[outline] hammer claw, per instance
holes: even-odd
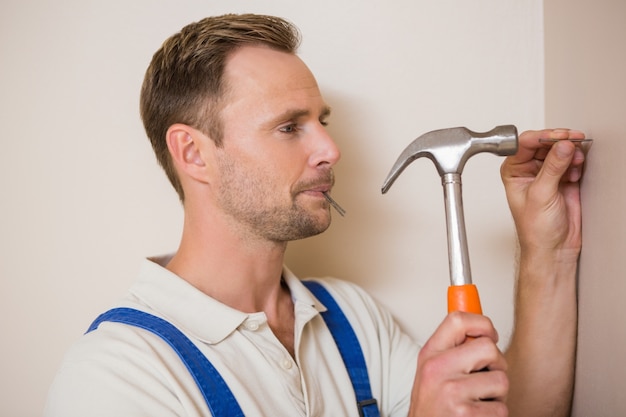
[[[460,127],[436,130],[421,135],[408,145],[396,161],[384,182],[381,190],[383,194],[387,192],[396,179],[409,164],[420,157],[427,157],[433,161],[440,176],[451,173],[461,174],[467,160],[476,153],[487,152],[502,156],[512,155],[517,152],[517,130],[515,126],[506,125],[497,127],[487,132],[474,132],[464,127]]]

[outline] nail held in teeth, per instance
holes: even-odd
[[[326,199],[334,208],[341,216],[345,216],[346,212],[336,201],[332,199],[328,193],[329,192],[324,192],[323,194]]]

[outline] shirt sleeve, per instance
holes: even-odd
[[[167,352],[154,352],[153,335],[119,323],[102,323],[98,329],[82,337],[67,353],[51,386],[44,412],[44,417],[132,417],[147,416],[178,417],[194,415],[207,415],[208,410],[189,413],[183,404],[184,398],[176,393],[176,383],[177,375],[154,359]],[[146,350],[153,351],[154,355],[146,355]]]

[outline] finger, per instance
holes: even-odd
[[[488,370],[489,371],[507,371],[507,365],[506,359],[494,341],[486,337],[480,337],[475,339],[471,339],[454,349],[454,351],[449,351],[443,354],[450,354],[450,358],[444,358],[453,368],[461,370],[462,373],[469,374],[475,372]]]
[[[543,161],[549,150],[539,142],[539,138],[545,138],[557,136],[566,136],[560,132],[554,132],[551,128],[537,131],[525,131],[519,136],[518,145],[518,150],[515,155],[509,156],[505,159],[501,166],[501,176],[505,183],[511,179],[523,177],[534,178],[540,169]]]
[[[548,137],[554,134],[552,129],[543,129],[545,130],[531,131],[526,131],[520,134],[518,141],[518,150],[516,154],[508,157],[505,160],[508,164],[513,165],[526,162],[533,159],[537,151],[543,147],[539,142],[539,139],[543,137]]]
[[[506,360],[504,356],[494,341],[485,337],[481,337],[464,344],[461,348],[468,350],[467,355],[468,360],[472,360],[474,363],[471,372],[478,370],[482,371],[486,369],[492,371],[506,371],[508,368]],[[469,352],[470,348],[473,351]]]
[[[557,129],[547,129],[543,131],[547,134],[544,136],[542,136],[542,139],[561,140],[576,140],[585,138],[585,134],[583,132],[576,130],[559,128]]]
[[[509,382],[508,377],[505,371],[487,371],[473,373],[464,378],[460,383],[464,386],[460,387],[471,398],[478,400],[503,401],[505,400],[509,390]]]
[[[509,415],[508,409],[506,403],[503,401],[497,400],[499,401],[471,401],[454,404],[454,406],[449,413],[439,414],[437,415],[473,416],[477,416],[505,417]]]
[[[425,346],[420,352],[418,362],[418,372],[422,381],[433,381],[444,380],[460,382],[464,381],[465,377],[475,374],[506,373],[507,367],[506,359],[493,341],[485,337],[482,337],[442,352],[431,351]],[[470,395],[466,393],[466,398],[470,399],[487,398],[497,398],[500,393],[491,389],[486,391],[476,392]]]
[[[584,133],[576,130],[562,129],[546,129],[535,131],[525,131],[519,137],[519,141],[518,152],[514,155],[506,158],[503,167],[503,174],[510,176],[509,174],[513,174],[512,169],[519,169],[519,165],[525,165],[525,170],[516,174],[520,175],[524,175],[525,171],[537,166],[537,161],[543,161],[549,152],[550,148],[553,144],[552,140],[584,139]],[[588,148],[588,146],[582,146],[578,144],[583,150]],[[549,141],[541,143],[540,139]],[[533,162],[529,166],[528,162]]]
[[[459,413],[456,415],[471,416],[492,416],[497,417],[501,416],[504,417],[509,415],[508,409],[504,401],[478,401],[467,404],[466,409],[458,409]]]
[[[512,156],[513,160],[523,162],[536,157],[536,152],[543,152],[545,155],[546,144],[539,141],[541,139],[558,140],[562,140],[584,138],[584,134],[582,132],[566,129],[542,129],[544,130],[530,131],[525,131],[519,136],[518,145],[518,151],[516,155]]]
[[[572,143],[568,141],[559,141],[553,145],[546,157],[539,173],[538,172],[537,181],[543,183],[550,189],[556,189],[570,167],[576,151],[576,146]],[[577,176],[576,168],[574,167],[573,176]]]
[[[582,176],[583,167],[585,159],[586,159],[585,154],[588,149],[584,150],[577,146],[569,168],[566,177],[567,181],[572,182],[578,182]]]
[[[490,319],[486,316],[456,311],[449,314],[446,317],[430,338],[424,347],[436,351],[441,352],[462,344],[470,337],[475,338],[486,337],[497,343],[498,339],[498,335]]]

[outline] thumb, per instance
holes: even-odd
[[[539,176],[549,185],[557,187],[563,176],[567,171],[572,161],[575,150],[575,145],[569,141],[560,141],[555,143],[545,159]]]

